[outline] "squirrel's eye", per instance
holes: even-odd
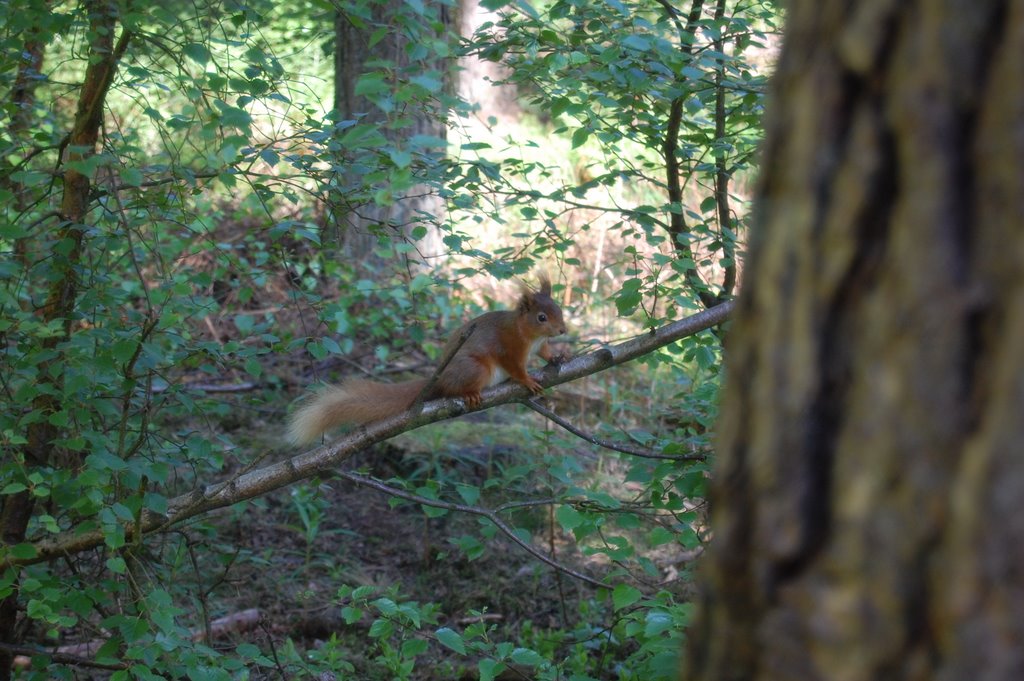
[[[547,315],[544,313],[539,313],[537,318],[540,323],[546,323],[548,319]]]

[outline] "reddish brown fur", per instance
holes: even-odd
[[[537,292],[524,291],[516,310],[489,312],[469,322],[452,335],[442,354],[446,357],[471,325],[473,330],[440,375],[428,398],[462,397],[471,408],[480,405],[482,391],[503,374],[539,394],[543,389],[527,372],[527,363],[532,349],[545,359],[552,357],[546,338],[563,334],[566,330],[561,310],[551,297],[551,281],[543,279]],[[346,423],[357,424],[378,420],[401,412],[408,408],[426,385],[425,379],[396,384],[387,384],[351,378],[339,386],[329,388],[312,398],[292,416],[288,438],[295,444],[308,444],[328,430]]]

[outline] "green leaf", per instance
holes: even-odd
[[[370,97],[381,93],[390,91],[391,85],[386,81],[384,73],[375,72],[362,75],[356,83],[354,90],[356,96]]]
[[[142,184],[144,177],[141,171],[135,168],[122,168],[118,170],[122,180],[127,185],[133,187],[138,187]]]
[[[250,334],[253,330],[255,322],[253,315],[239,314],[234,317],[234,324],[235,326],[241,334],[246,335]]]
[[[49,173],[31,170],[21,170],[13,172],[10,176],[11,180],[27,187],[41,185],[49,183],[53,176]]]
[[[69,426],[70,420],[68,412],[63,410],[54,413],[49,416],[47,420],[52,425],[63,428]]]
[[[485,552],[486,545],[480,541],[475,537],[471,535],[461,535],[463,536],[451,540],[466,556],[468,560],[474,560],[480,557]]]
[[[190,59],[204,67],[210,60],[212,55],[206,46],[198,43],[188,43],[182,49],[183,53]]]
[[[125,364],[131,360],[135,353],[139,345],[139,341],[134,338],[128,338],[119,340],[110,346],[111,352],[115,359],[121,364]]]
[[[416,638],[406,640],[402,645],[401,650],[401,656],[404,658],[413,658],[425,652],[428,648],[428,642],[425,640]]]
[[[146,492],[143,499],[143,504],[145,508],[153,512],[161,514],[166,513],[168,505],[166,496],[155,492]]]
[[[505,668],[504,664],[495,660],[486,658],[478,661],[479,681],[493,681]]]
[[[707,346],[700,346],[696,351],[695,355],[698,366],[702,369],[706,370],[715,365],[715,356],[713,350]]]
[[[467,505],[474,505],[479,501],[480,495],[480,491],[479,487],[456,482],[456,490]]]
[[[621,610],[635,603],[641,599],[643,595],[638,589],[626,584],[619,584],[614,589],[612,593],[613,606],[616,611]]]
[[[510,658],[514,663],[527,666],[534,667],[540,666],[544,662],[544,658],[540,654],[533,650],[526,648],[516,648],[512,653]]]
[[[32,544],[28,543],[20,543],[10,547],[9,551],[11,556],[18,559],[31,559],[36,557],[37,553],[36,547]]]
[[[621,289],[615,299],[617,309],[620,316],[627,316],[633,312],[639,305],[642,299],[640,292],[642,281],[637,278],[632,278],[624,282]]]
[[[644,52],[650,50],[651,46],[650,40],[643,36],[636,34],[631,34],[622,40],[622,46],[634,50]]]
[[[574,131],[572,138],[572,147],[573,149],[577,148],[585,143],[590,135],[590,131],[585,127],[581,127]]]
[[[374,586],[360,586],[353,591],[351,595],[352,599],[357,600],[362,600],[367,598],[373,594],[376,590]]]
[[[651,546],[657,546],[672,542],[676,539],[676,535],[672,532],[662,527],[656,527],[648,534],[648,540]]]
[[[672,629],[674,625],[674,621],[672,617],[668,612],[661,610],[651,610],[645,618],[645,623],[644,634],[648,637],[653,637]]]
[[[377,619],[372,624],[369,631],[369,637],[378,639],[390,637],[394,630],[394,625],[389,620],[381,619]]]
[[[244,364],[246,373],[254,378],[258,378],[261,376],[263,369],[262,363],[255,357],[249,357]]]
[[[562,528],[567,531],[571,531],[580,526],[583,521],[583,516],[573,507],[569,505],[560,505],[556,511],[555,516]]]
[[[259,152],[260,158],[271,167],[275,166],[279,163],[280,159],[279,155],[271,149],[265,149]]]
[[[261,655],[261,652],[258,646],[250,643],[241,643],[236,648],[236,653],[243,658],[248,659],[253,659]]]
[[[442,517],[448,514],[448,509],[424,505],[421,504],[421,508],[424,514],[429,518],[435,518]]]
[[[389,150],[389,156],[397,168],[406,168],[411,164],[412,158],[411,153],[396,149]]]
[[[458,653],[464,655],[466,654],[466,649],[461,635],[449,628],[445,627],[437,630],[436,634],[438,641],[445,646]]]
[[[387,138],[380,132],[377,126],[363,124],[352,127],[341,137],[340,142],[342,146],[353,148],[374,148],[385,146],[388,142]]]
[[[410,78],[410,81],[431,93],[442,91],[444,85],[441,79],[437,75],[429,74],[429,73]]]
[[[330,353],[325,348],[323,344],[319,341],[312,341],[306,346],[309,352],[316,360],[321,360],[327,357]]]
[[[391,616],[398,612],[398,607],[394,600],[383,597],[377,599],[371,603],[383,615]]]
[[[253,122],[251,115],[246,111],[239,107],[230,105],[219,99],[213,100],[220,113],[220,120],[221,124],[235,127],[243,129],[247,129]],[[245,146],[248,141],[244,138],[240,138],[236,136],[231,137],[236,146]]]

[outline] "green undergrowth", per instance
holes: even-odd
[[[554,570],[520,548],[479,516],[423,506],[335,476],[300,484],[252,502],[211,523],[211,530],[224,544],[220,560],[233,559],[220,585],[207,596],[206,608],[227,611],[258,607],[274,625],[262,634],[254,665],[302,676],[327,669],[361,679],[503,678],[516,672],[540,679],[670,679],[680,654],[682,626],[689,620],[687,562],[701,543],[696,533],[687,547],[660,523],[650,524],[651,503],[632,503],[643,492],[641,465],[623,455],[608,454],[545,425],[544,419],[520,407],[505,406],[412,431],[351,459],[343,469],[420,497],[485,509],[513,507],[500,514],[518,536],[565,567],[614,584],[600,589]],[[276,447],[280,424],[266,420],[253,436],[253,446]],[[200,584],[181,583],[183,593],[203,590]],[[699,528],[699,513],[693,512],[690,528]],[[624,495],[624,482],[632,479],[635,489]],[[248,537],[245,548],[228,546]],[[689,474],[704,479],[699,465]]]

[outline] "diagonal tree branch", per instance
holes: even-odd
[[[481,406],[469,410],[461,399],[436,400],[425,403],[418,414],[410,410],[392,417],[360,427],[325,445],[258,469],[248,471],[230,480],[204,486],[170,500],[166,515],[145,513],[139,523],[126,526],[126,538],[158,532],[201,514],[259,496],[301,480],[324,474],[365,448],[426,424],[507,403],[527,400],[531,394],[527,388],[515,383],[506,382],[484,392]],[[550,365],[536,376],[543,386],[550,387],[581,378],[636,359],[674,342],[725,322],[733,311],[734,303],[729,301],[689,317],[668,324],[619,344],[599,349],[560,365]],[[0,555],[0,570],[16,565],[33,564],[91,549],[104,544],[104,533],[99,530],[77,531],[73,529],[32,544],[35,554]]]

